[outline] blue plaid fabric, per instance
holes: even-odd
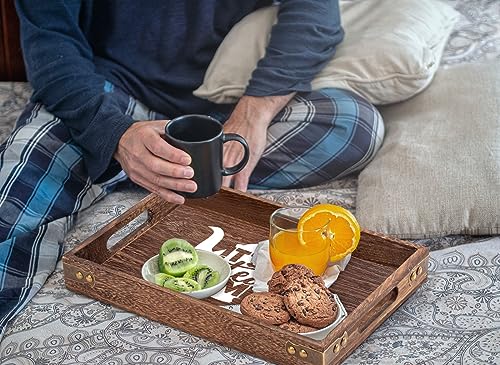
[[[122,170],[107,181],[100,183],[91,183],[82,158],[82,151],[74,142],[61,120],[48,113],[41,104],[29,104],[19,119],[12,135],[0,147],[0,339],[7,324],[38,291],[52,272],[63,251],[62,242],[76,214],[111,192],[116,185],[127,178]],[[370,161],[381,144],[384,131],[382,120],[377,110],[362,98],[350,92],[338,89],[326,89],[319,91],[299,94],[278,114],[269,127],[267,147],[251,178],[251,187],[270,188],[291,188],[315,185],[340,177],[360,169]],[[108,88],[108,92],[115,92],[124,113],[130,115],[136,120],[164,119],[117,88]],[[225,121],[232,108],[214,106],[213,116]]]
[[[300,188],[317,185],[342,177],[359,170],[368,164],[380,147],[384,136],[384,126],[381,115],[375,107],[358,95],[342,89],[331,88],[307,93],[299,93],[272,121],[267,133],[267,146],[250,179],[251,188],[259,189]],[[211,115],[222,120],[227,119],[233,107],[222,106],[217,108]]]
[[[371,160],[382,143],[384,128],[380,114],[374,106],[355,94],[341,89],[324,89],[306,94],[299,94],[275,119],[269,128],[268,145],[251,179],[252,186],[269,188],[299,188],[317,185],[344,176],[361,169]]]
[[[30,103],[18,119],[15,129],[11,135],[0,147],[0,339],[8,321],[17,314],[32,297],[36,294],[53,270],[63,251],[62,242],[75,214],[105,196],[119,182],[127,178],[123,171],[108,181],[98,184],[92,184],[82,159],[81,149],[73,143],[68,130],[62,122],[44,109],[42,105]],[[135,101],[124,94],[118,94],[124,112],[132,114],[135,110]]]

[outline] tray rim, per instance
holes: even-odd
[[[398,246],[410,247],[415,250],[404,262],[404,264],[397,267],[389,277],[375,290],[331,332],[328,336],[321,340],[315,340],[279,328],[254,321],[250,321],[248,317],[212,303],[201,301],[203,305],[230,316],[236,321],[244,321],[252,327],[257,328],[264,332],[271,331],[287,338],[287,346],[293,346],[298,349],[306,349],[311,352],[323,352],[323,363],[325,363],[325,352],[329,353],[342,343],[345,338],[347,342],[347,325],[352,325],[348,318],[361,314],[354,324],[362,321],[363,317],[362,313],[366,308],[370,309],[368,304],[380,296],[384,297],[389,294],[382,292],[382,285],[389,279],[395,276],[404,274],[402,268],[408,261],[415,261],[418,255],[419,259],[412,266],[419,267],[421,271],[429,257],[429,250],[424,246],[368,230],[362,230],[363,234],[378,237]],[[159,199],[153,194],[149,194],[118,217],[110,221],[98,231],[93,234],[69,251],[63,255],[64,276],[68,289],[79,292],[88,296],[88,293],[78,290],[78,286],[71,282],[75,280],[67,275],[67,268],[72,266],[87,268],[97,265],[104,271],[112,271],[107,267],[103,267],[102,263],[98,263],[76,255],[100,237],[102,232],[116,227],[121,222],[127,221],[127,213],[136,207],[141,205],[147,208],[147,204]],[[200,300],[155,285],[133,275],[121,272],[112,272],[111,274],[120,276],[123,280],[141,281],[143,285],[150,286],[152,290],[164,291],[169,297],[182,302],[187,306],[200,305]],[[155,225],[149,225],[149,218],[144,224],[121,239],[110,251],[110,257],[120,249],[128,245],[147,230],[151,229]],[[239,192],[232,189],[222,188],[225,192],[265,203],[276,208],[284,205],[246,193]],[[414,288],[407,293],[405,300],[423,283],[427,276],[427,266],[424,266],[423,273],[414,284]],[[165,214],[172,212],[177,206],[173,205],[166,208]],[[401,302],[392,308],[387,308],[389,315],[399,307]],[[347,357],[359,344],[347,352],[343,358]],[[409,281],[416,271],[412,269],[409,275]],[[133,312],[139,315],[156,320],[142,313]],[[135,217],[126,222],[123,226],[135,218]],[[96,300],[106,301],[101,298]],[[111,302],[109,304],[119,305]],[[251,353],[256,356],[260,354]],[[115,232],[122,228],[117,228]],[[374,328],[378,327],[378,323]]]

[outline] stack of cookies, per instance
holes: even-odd
[[[285,265],[280,271],[274,273],[272,277],[268,282],[268,292],[253,293],[245,297],[241,302],[240,309],[243,314],[257,318],[265,322],[296,333],[305,333],[315,331],[333,323],[337,317],[338,309],[331,292],[326,287],[322,279],[305,266],[297,264]]]

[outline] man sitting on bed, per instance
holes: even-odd
[[[166,143],[162,137],[166,120],[185,114],[207,114],[225,122],[224,131],[241,134],[249,143],[251,156],[246,168],[237,175],[225,179],[223,184],[244,191],[250,186],[256,188],[297,188],[319,184],[361,169],[373,156],[380,144],[383,132],[382,120],[376,109],[361,97],[341,89],[311,90],[310,81],[333,56],[343,37],[337,0],[281,0],[277,23],[273,28],[266,54],[255,70],[243,96],[236,105],[216,105],[191,94],[202,83],[205,72],[217,48],[234,25],[246,15],[260,7],[270,5],[273,0],[213,0],[195,1],[163,0],[137,1],[129,0],[63,1],[17,0],[16,4],[21,26],[21,37],[28,78],[33,88],[31,100],[17,122],[15,130],[1,148],[0,188],[2,192],[0,206],[0,334],[5,329],[5,325],[41,287],[63,252],[62,243],[72,217],[112,191],[117,183],[127,178],[170,202],[182,204],[185,199],[172,190],[191,192],[198,188],[191,179],[190,156]],[[241,149],[230,145],[224,150],[224,165],[229,166],[240,160]]]

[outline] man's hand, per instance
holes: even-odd
[[[234,188],[242,191],[246,191],[248,186],[250,176],[262,155],[266,146],[267,129],[270,123],[275,116],[293,97],[294,93],[282,96],[257,97],[249,96],[243,96],[239,101],[229,118],[224,125],[224,133],[236,133],[245,138],[249,146],[250,154],[249,160],[245,168],[236,175],[228,176],[223,178],[223,186],[229,187],[233,183]],[[243,149],[237,142],[229,142],[224,145],[223,161],[225,167],[231,167],[237,164],[243,158]]]
[[[191,162],[191,157],[185,152],[170,145],[161,137],[164,133],[164,128],[167,121],[142,121],[135,123],[125,131],[120,140],[114,156],[131,180],[150,191],[158,195],[167,201],[178,204],[184,203],[184,197],[172,191],[193,192],[197,189],[196,183],[190,179],[194,173],[192,168],[188,166]]]

